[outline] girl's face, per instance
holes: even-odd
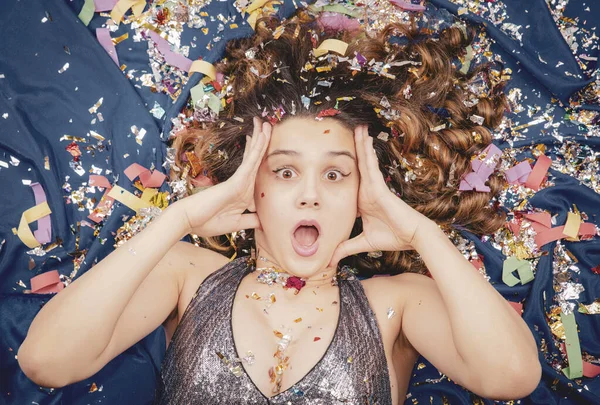
[[[360,177],[356,159],[356,152],[353,132],[343,126],[336,119],[326,118],[320,121],[314,119],[293,117],[277,124],[273,128],[270,142],[256,177],[254,200],[256,210],[262,227],[255,230],[255,239],[259,254],[278,264],[289,273],[302,277],[309,278],[326,269],[336,247],[350,236],[357,214],[357,202]],[[318,223],[319,233],[313,228],[301,228],[295,231],[300,220],[313,220]]]

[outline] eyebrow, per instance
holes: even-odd
[[[296,156],[301,156],[302,153],[292,150],[280,149],[276,149],[267,156],[267,159],[273,156],[279,155]],[[348,151],[328,151],[325,155],[332,157],[342,156],[346,156],[350,158],[356,162],[356,158]]]

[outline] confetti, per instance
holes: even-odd
[[[70,66],[68,62],[64,64],[62,68],[58,70],[58,73],[61,74],[65,72],[69,67]]]

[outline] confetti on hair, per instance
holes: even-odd
[[[336,116],[337,115],[341,113],[342,112],[334,108],[327,108],[329,109],[322,110],[318,113],[317,118],[330,117]]]

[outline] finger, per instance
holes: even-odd
[[[257,171],[260,165],[267,150],[269,145],[272,133],[272,127],[268,122],[264,122],[262,125],[262,132],[260,135],[264,142],[262,145],[258,159],[256,169]]]
[[[369,172],[369,178],[373,181],[378,180],[377,173],[379,170],[379,166],[377,162],[377,156],[375,153],[375,148],[373,148],[373,141],[374,141],[372,136],[367,135],[365,145],[365,156],[367,160],[367,169]]]
[[[262,122],[261,122],[260,118],[255,116],[254,118],[253,116],[253,131],[252,138],[256,140],[257,136],[261,131]]]
[[[253,132],[251,138],[250,149],[252,149],[258,140],[259,136],[258,136],[261,130],[260,130],[262,123],[259,117],[254,116],[256,117],[253,117]]]
[[[243,161],[246,160],[248,152],[249,148],[250,150],[251,137],[248,135],[246,135],[245,138],[245,144],[243,157]]]
[[[239,223],[239,230],[246,229],[253,229],[260,228],[261,224],[258,215],[255,213],[250,213],[246,214],[242,214]]]
[[[252,147],[256,141],[257,137],[258,129],[261,125],[260,120],[258,117],[254,116],[253,119],[253,134],[252,136],[248,135],[246,135],[246,139],[245,148],[243,156],[243,161],[247,160],[248,153],[252,148]]]
[[[366,138],[365,152],[366,160],[366,164],[370,180],[375,183],[380,181],[383,175],[379,169],[378,161],[377,157],[376,152],[373,146],[374,141],[373,137],[367,135]],[[366,128],[364,132],[367,132]]]
[[[365,141],[364,137],[363,126],[360,126],[355,129],[356,135],[356,145],[357,157],[360,174],[362,179],[367,179],[368,172],[366,164],[366,158],[364,141]]]
[[[331,265],[336,265],[344,258],[355,254],[364,252],[368,252],[372,250],[366,240],[363,232],[361,234],[351,239],[345,241],[341,243],[335,251],[333,256],[331,260]]]
[[[252,151],[256,149],[261,137],[260,134],[262,125],[262,121],[257,117],[253,117],[253,125],[254,123],[253,133],[252,137],[247,136],[247,148],[245,151],[244,158],[241,165],[244,165],[244,171],[250,170],[255,166],[251,163],[252,159]]]
[[[249,153],[248,158],[248,169],[251,176],[255,176],[262,161],[262,158],[265,152],[269,142],[270,129],[267,129],[267,135],[263,132],[259,133],[256,137],[256,144],[252,148]],[[270,125],[267,122],[266,125]]]

